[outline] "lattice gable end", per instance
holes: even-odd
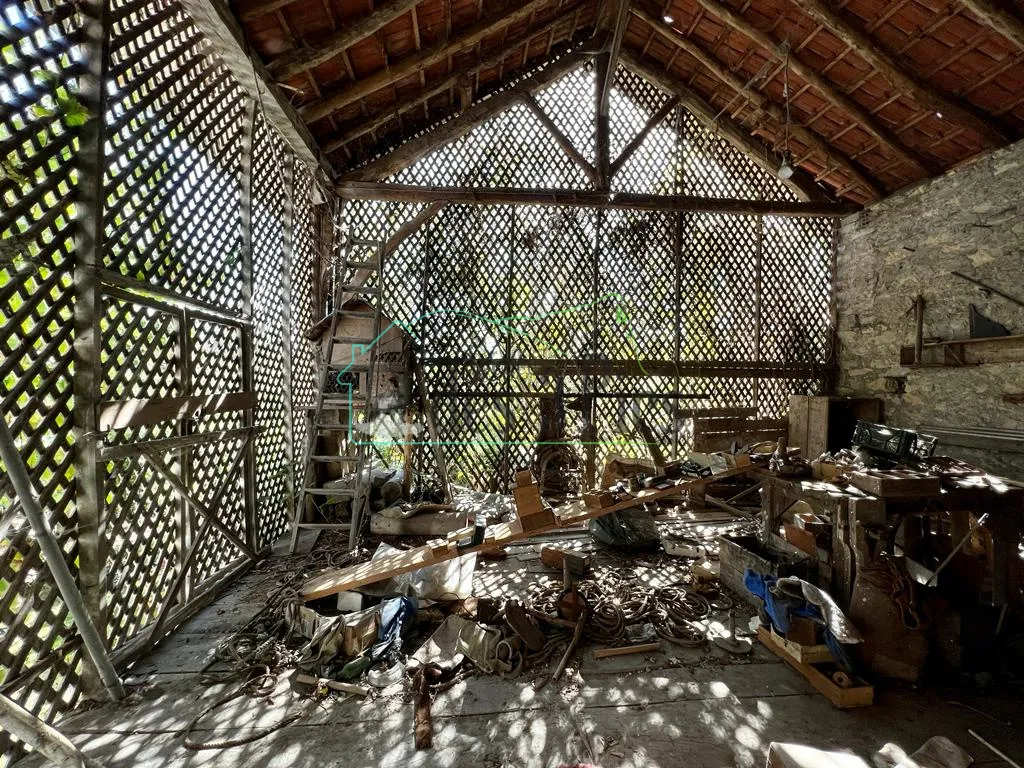
[[[388,182],[426,186],[593,190],[585,164],[594,165],[596,154],[596,76],[589,60],[532,95],[536,107],[530,107],[525,96],[458,137],[439,137],[438,147],[382,180]],[[670,106],[671,94],[621,65],[617,70],[611,95],[609,112],[610,156],[615,172],[609,184],[612,191],[752,200],[795,201],[802,198],[767,168],[780,160],[768,145],[737,146],[726,133],[707,128],[707,118],[695,115],[683,105]],[[538,109],[547,118],[548,126],[538,114]]]

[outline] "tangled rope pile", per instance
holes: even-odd
[[[199,676],[199,682],[205,686],[220,685],[242,680],[236,687],[200,711],[183,729],[184,747],[191,750],[221,749],[251,743],[293,723],[307,715],[315,699],[310,699],[300,711],[285,716],[271,725],[234,739],[199,741],[191,736],[198,724],[211,713],[232,701],[244,697],[254,700],[268,701],[276,688],[281,674],[295,667],[297,655],[284,641],[287,635],[283,606],[298,597],[296,586],[308,571],[326,567],[334,567],[356,559],[357,553],[346,552],[340,559],[331,547],[308,553],[302,564],[271,593],[263,607],[227,640],[216,647],[213,659],[204,666]],[[211,672],[211,666],[226,665],[226,670]]]
[[[731,598],[712,587],[705,588],[706,596],[682,584],[653,588],[643,584],[629,568],[603,569],[591,578],[577,582],[576,588],[590,606],[583,635],[591,641],[612,645],[625,644],[628,626],[650,624],[659,637],[680,646],[693,648],[706,644],[706,631],[695,623],[709,618],[714,610],[729,610],[733,605]],[[528,601],[533,611],[552,616],[557,615],[556,604],[563,590],[560,584],[532,589]],[[567,640],[568,632],[560,632],[555,642],[549,642],[540,654],[546,660],[552,656],[555,648]],[[527,656],[527,662],[532,663],[535,657]]]

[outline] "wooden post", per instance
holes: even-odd
[[[242,284],[242,313],[249,323],[241,327],[243,389],[249,392],[255,392],[254,365],[253,290],[253,244],[252,203],[255,127],[257,103],[250,99],[247,106],[242,138],[242,148],[240,158],[241,189],[240,196],[241,258]],[[254,436],[247,443],[243,469],[245,494],[245,540],[252,550],[258,552],[261,546],[257,520],[256,471],[255,450],[258,436]],[[257,406],[244,412],[243,425],[248,428],[255,428]]]
[[[83,13],[83,55],[85,70],[80,81],[79,98],[91,116],[79,134],[80,149],[76,156],[79,174],[76,190],[77,225],[75,230],[74,307],[74,369],[73,373],[76,513],[78,524],[78,583],[86,610],[104,642],[108,644],[106,615],[103,606],[106,591],[102,468],[99,463],[98,451],[102,436],[98,433],[97,406],[99,399],[101,290],[97,270],[103,265],[103,187],[105,163],[105,88],[109,59],[106,0],[84,0],[80,6]],[[102,697],[103,685],[92,665],[86,665],[83,672],[83,688],[88,697]]]
[[[286,505],[289,510],[294,508],[296,503],[295,486],[296,458],[294,424],[295,405],[294,398],[291,340],[292,334],[292,315],[291,311],[292,295],[291,275],[294,257],[293,246],[295,178],[294,157],[289,153],[284,159],[282,171],[285,191],[282,215],[282,260],[281,271],[283,302],[281,307],[283,400],[285,405],[284,422],[285,455],[288,466],[285,475]]]

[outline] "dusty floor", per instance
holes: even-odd
[[[769,742],[787,741],[855,752],[866,758],[889,740],[911,751],[932,735],[947,735],[970,752],[979,765],[1002,763],[966,733],[971,727],[1019,761],[1024,759],[1024,731],[1001,722],[1019,717],[1016,695],[955,693],[892,687],[879,690],[875,707],[848,711],[834,710],[804,679],[760,646],[746,659],[731,658],[719,650],[693,651],[673,648],[664,653],[596,660],[586,648],[560,682],[536,692],[528,680],[475,676],[438,695],[433,704],[434,749],[417,753],[413,744],[413,704],[401,683],[368,699],[338,698],[316,702],[291,692],[288,675],[280,678],[271,705],[237,697],[205,718],[193,736],[208,742],[224,742],[250,735],[294,714],[300,719],[251,744],[195,752],[184,748],[180,731],[195,714],[235,685],[200,685],[198,675],[217,645],[263,606],[262,600],[281,576],[285,561],[270,558],[133,668],[134,679],[142,681],[131,704],[105,705],[63,721],[60,728],[88,753],[111,767],[188,766],[548,766],[589,762],[601,766],[763,766]],[[475,583],[478,594],[513,591],[536,579],[553,578],[525,548],[502,563],[481,563]],[[656,563],[648,563],[653,580],[666,577]]]

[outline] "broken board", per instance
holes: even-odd
[[[588,508],[580,501],[555,509],[554,522],[528,531],[523,531],[518,521],[489,526],[484,543],[459,550],[455,548],[440,549],[422,546],[344,568],[325,572],[306,581],[300,591],[301,598],[307,601],[346,591],[468,554],[501,547],[515,541],[544,532],[572,526],[617,511],[634,508],[643,504],[672,496],[723,478],[745,473],[746,467],[728,470],[703,478],[681,480],[664,489],[640,491],[636,496],[608,507],[598,509]]]

